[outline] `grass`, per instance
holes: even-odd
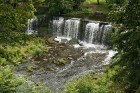
[[[94,4],[97,4],[97,0],[87,0],[83,3],[86,4],[92,4],[90,3]],[[99,0],[100,4],[105,4],[106,2],[106,0]]]
[[[83,4],[84,6],[89,8],[89,9],[93,11],[93,13],[97,11],[102,11],[104,13],[108,13],[109,12],[108,3],[107,5],[106,0],[99,0],[100,4],[98,6],[97,1],[98,0],[86,0]]]

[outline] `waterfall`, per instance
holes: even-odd
[[[63,30],[64,18],[63,17],[59,17],[58,21],[57,19],[53,20],[53,32],[56,32],[57,34],[57,36],[62,36]]]
[[[80,23],[80,19],[76,18],[71,18],[73,19],[69,19],[65,21],[64,34],[65,37],[70,38],[76,38],[77,40],[78,36],[79,29]]]
[[[73,38],[83,41],[86,43],[91,44],[105,45],[109,45],[109,41],[111,36],[112,30],[112,25],[108,25],[108,23],[96,21],[86,20],[82,20],[79,18],[73,18],[67,19],[62,17],[58,17],[54,19],[53,18],[52,25],[52,29],[55,34],[59,37],[59,41],[61,38],[65,41],[64,39],[67,39],[68,41]],[[27,34],[33,34],[37,32],[38,19],[36,18],[31,18],[33,19],[28,19],[28,27],[26,31]]]
[[[62,37],[62,39],[69,39],[68,41],[73,38],[77,39],[84,42],[86,45],[86,43],[89,44],[103,45],[107,45],[107,46],[109,45],[109,41],[111,37],[112,29],[112,25],[107,24],[109,23],[97,21],[86,20],[82,20],[79,18],[74,18],[66,19],[65,17],[65,19],[61,17],[58,18],[53,20],[53,31],[57,34],[59,41]]]
[[[38,19],[36,18],[31,18],[33,19],[28,19],[28,27],[26,31],[26,34],[32,34],[37,32],[37,25]]]
[[[87,43],[91,43],[92,44],[93,42],[94,44],[97,39],[99,26],[99,23],[89,23],[86,25],[85,36],[85,40]]]
[[[107,45],[108,45],[108,43],[110,39],[112,31],[112,25],[105,25],[104,28],[103,32],[104,30],[102,38],[102,44]]]
[[[111,35],[112,31],[112,26],[110,25],[103,25],[99,26],[99,23],[88,23],[86,26],[84,41],[86,41],[88,43],[93,44],[97,44],[108,45]]]

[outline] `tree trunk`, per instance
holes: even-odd
[[[100,5],[99,0],[97,0],[97,4],[99,5],[99,3]]]

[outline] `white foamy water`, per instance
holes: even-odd
[[[64,36],[68,38],[76,38],[77,40],[79,29],[80,23],[80,19],[76,18],[71,18],[73,19],[69,19],[65,21],[64,32]]]
[[[109,65],[112,57],[115,56],[116,52],[117,54],[117,51],[109,50],[109,52],[107,56],[103,62],[103,65]]]
[[[57,19],[53,20],[53,31],[57,33],[57,36],[62,36],[62,32],[64,23],[64,18],[63,17],[59,17],[59,19]]]
[[[33,19],[28,19],[28,25],[27,29],[25,33],[29,35],[36,33],[37,33],[37,25],[38,19],[36,18],[31,18]]]
[[[57,36],[54,40],[60,43],[63,41],[64,41],[66,42],[65,43],[71,40],[73,38],[61,36]],[[63,42],[63,43],[64,43],[64,42]]]
[[[79,44],[74,44],[75,49],[76,48],[84,47],[85,48],[89,48],[100,49],[104,49],[108,48],[104,45],[97,44],[93,44],[82,41],[80,41]]]

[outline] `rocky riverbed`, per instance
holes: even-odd
[[[35,82],[43,82],[48,87],[55,93],[57,89],[64,89],[66,84],[70,81],[75,77],[79,77],[82,74],[93,72],[99,73],[103,72],[103,63],[104,61],[107,57],[109,53],[109,51],[107,50],[103,50],[92,48],[86,48],[82,47],[78,48],[74,48],[71,44],[59,43],[54,41],[55,36],[48,38],[48,49],[49,47],[48,53],[43,54],[39,56],[29,59],[27,63],[22,64],[17,67],[16,73],[19,74],[27,75],[29,80]]]

